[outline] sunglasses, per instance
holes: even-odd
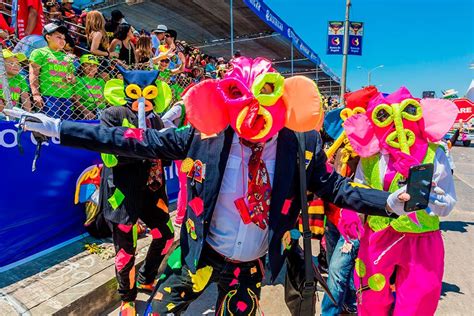
[[[168,59],[162,59],[161,62],[168,63],[170,63],[170,60]]]
[[[172,37],[170,36],[172,35],[168,34],[163,35],[167,38]]]

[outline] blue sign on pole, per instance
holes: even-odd
[[[362,49],[363,27],[363,23],[361,22],[349,22],[349,41],[348,54],[351,55],[362,55]]]
[[[344,22],[342,21],[329,21],[328,24],[328,35],[327,54],[335,54],[335,55],[344,53],[343,52],[344,27]]]

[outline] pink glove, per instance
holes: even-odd
[[[360,238],[364,232],[364,229],[360,219],[357,213],[351,210],[345,209],[341,209],[341,216],[337,227],[340,233],[347,242],[351,239],[360,239]]]

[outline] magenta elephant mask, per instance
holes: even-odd
[[[389,154],[394,165],[394,169],[406,177],[410,166],[419,164],[423,161],[429,142],[439,142],[449,130],[455,121],[458,110],[455,104],[448,100],[434,99],[415,99],[405,87],[401,87],[399,90],[385,97],[381,94],[374,96],[370,101],[366,113],[353,116],[345,121],[344,126],[347,135],[355,151],[362,157],[369,157],[380,152]]]
[[[284,127],[300,132],[319,129],[323,121],[323,112],[321,98],[316,84],[308,78],[301,76],[285,78],[275,70],[269,60],[262,58],[252,58],[240,57],[231,61],[232,69],[220,80],[205,80],[192,87],[184,93],[183,98],[186,108],[186,114],[190,123],[201,132],[207,135],[211,135],[220,132],[230,125],[234,129],[238,136],[253,142],[263,142],[274,136]]]

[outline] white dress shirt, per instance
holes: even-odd
[[[233,260],[248,262],[259,258],[266,254],[268,250],[268,226],[264,231],[252,222],[248,224],[244,224],[238,211],[234,203],[236,199],[243,197],[247,194],[248,168],[248,163],[251,153],[251,149],[241,144],[235,133],[232,143],[218,198],[210,225],[210,229],[207,238],[208,244],[215,250],[224,256]],[[264,161],[270,177],[270,182],[273,186],[277,140],[277,136],[274,136],[271,140],[266,143],[262,155]]]
[[[175,105],[164,114],[161,118],[164,125],[164,128],[177,128],[181,118],[182,112],[182,107],[179,105]]]
[[[445,153],[440,146],[436,151],[434,161],[434,171],[432,181],[437,184],[437,186],[444,190],[446,194],[444,198],[448,206],[442,207],[436,205],[430,200],[426,211],[431,214],[441,216],[447,216],[453,209],[457,199],[455,190],[454,181],[448,159]],[[386,173],[389,156],[388,154],[381,154],[379,165],[380,179],[384,179]],[[363,184],[367,184],[362,169],[360,161],[355,174],[354,181]]]

